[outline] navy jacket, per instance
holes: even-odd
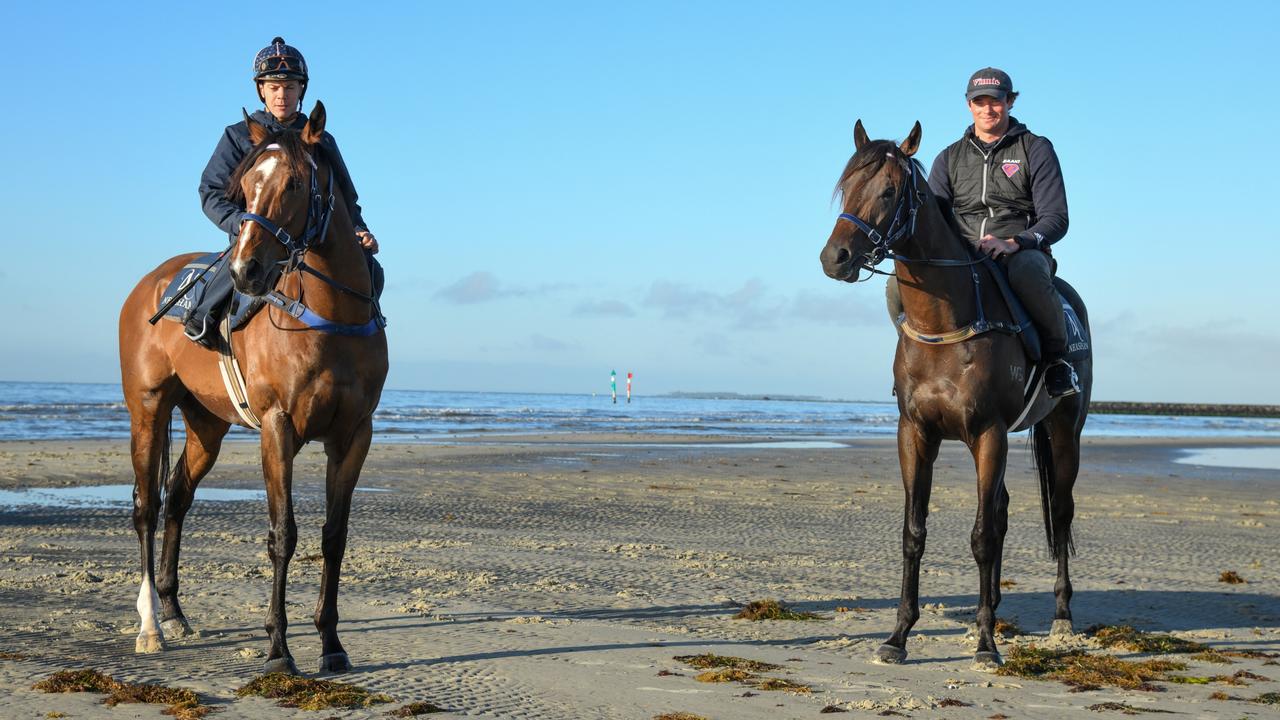
[[[1029,133],[1025,125],[1012,118],[1006,135],[989,147],[977,140],[972,124],[966,129],[961,139],[938,154],[928,175],[930,188],[940,201],[959,212],[962,208],[985,206],[984,213],[998,218],[1001,214],[1028,217],[1016,230],[1003,225],[999,230],[1008,230],[1021,247],[1044,249],[1061,239],[1067,232],[1069,221],[1065,188],[1060,164],[1051,142],[1046,138]],[[1027,168],[1019,177],[1017,168],[1012,175],[1000,172],[1004,154],[1020,155],[1024,151],[1026,157],[1014,160]],[[982,181],[984,167],[991,180],[993,197],[978,197],[978,187],[987,187]],[[1017,180],[1017,189],[996,187],[996,180],[1005,185],[1008,179]],[[965,181],[962,188],[953,187],[953,178],[958,171]],[[963,230],[979,234],[957,214]],[[980,237],[965,237],[976,244]],[[1001,232],[995,232],[998,236],[1008,237]],[[952,167],[953,162],[964,167]]]
[[[227,200],[225,194],[228,179],[241,161],[253,148],[247,124],[243,120],[226,128],[201,177],[199,192],[203,211],[219,228],[233,236],[239,233],[245,209]],[[350,176],[332,135],[325,131],[322,141],[336,172],[335,179],[347,203],[350,216],[357,231],[367,230]],[[270,113],[260,110],[251,114],[253,120],[265,126],[272,132],[286,129]],[[290,128],[301,130],[305,125],[308,117],[299,112]]]

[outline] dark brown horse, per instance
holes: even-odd
[[[1012,322],[986,267],[976,262],[977,253],[955,232],[929,190],[921,165],[912,157],[919,148],[921,129],[917,122],[904,143],[869,140],[859,120],[855,128],[855,150],[836,186],[843,210],[821,254],[823,269],[830,278],[851,282],[886,257],[894,258],[907,327],[934,340],[926,343],[900,333],[894,365],[895,389],[899,407],[898,446],[905,496],[903,539],[904,570],[896,628],[878,651],[878,660],[894,663],[905,661],[907,635],[918,618],[919,569],[924,550],[933,465],[942,440],[960,440],[968,446],[975,461],[978,479],[978,507],[970,545],[979,570],[978,643],[975,662],[989,668],[1002,662],[993,635],[996,610],[1001,598],[1000,577],[1009,496],[1004,483],[1009,431],[1032,425],[1033,454],[1038,467],[1048,542],[1058,564],[1053,634],[1071,633],[1069,558],[1074,508],[1072,490],[1079,466],[1079,438],[1087,415],[1092,375],[1091,357],[1075,363],[1084,392],[1053,403],[1042,394],[1024,415],[1024,392],[1033,369],[1017,336],[973,323],[985,316],[993,326]],[[1060,281],[1058,285],[1087,327],[1085,309],[1073,289]]]
[[[274,134],[247,118],[255,146],[229,182],[229,196],[244,202],[251,216],[229,252],[235,288],[252,295],[302,299],[311,313],[300,320],[272,305],[265,306],[230,342],[244,372],[250,418],[260,419],[262,460],[270,522],[267,548],[275,571],[266,623],[271,645],[265,671],[298,672],[286,644],[285,590],[288,564],[295,550],[297,533],[292,502],[293,460],[306,442],[321,439],[328,459],[321,590],[314,619],[322,638],[321,671],[344,671],[351,666],[337,635],[337,592],[352,496],[371,441],[371,422],[388,369],[386,338],[372,297],[372,274],[357,241],[344,198],[334,197],[330,162],[322,144],[326,112],[318,102],[305,129]],[[185,635],[192,631],[179,605],[177,569],[182,524],[198,483],[212,467],[231,424],[247,424],[229,398],[219,367],[219,354],[185,339],[180,322],[148,323],[167,284],[194,255],[171,258],[142,279],[125,302],[120,315],[120,346],[123,393],[131,416],[132,460],[136,477],[133,520],[141,546],[142,576],[137,605],[141,620],[135,651],[152,652],[164,649],[164,634]],[[173,408],[179,408],[186,426],[186,444],[171,473],[167,472],[168,428]],[[161,504],[165,509],[164,541],[158,576],[154,564],[154,537]],[[305,318],[318,316],[330,321],[329,331],[316,330]]]

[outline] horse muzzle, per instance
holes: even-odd
[[[860,265],[855,261],[851,252],[847,248],[831,245],[827,245],[819,256],[825,274],[834,279],[847,282],[856,282],[859,275]]]
[[[238,291],[253,296],[263,296],[272,288],[272,275],[271,268],[262,264],[258,259],[252,257],[243,261],[233,260],[230,269],[234,287]]]

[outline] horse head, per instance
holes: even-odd
[[[908,186],[914,182],[915,174],[912,157],[919,148],[922,127],[917,121],[905,141],[899,145],[887,140],[870,140],[859,119],[854,129],[855,153],[848,162],[836,185],[835,196],[839,198],[842,211],[820,255],[824,271],[830,278],[851,282],[857,282],[860,268],[873,266],[885,257],[891,244],[905,233],[909,222],[913,222],[916,188]]]
[[[318,101],[301,131],[287,130],[274,133],[244,114],[254,148],[237,167],[228,184],[228,199],[242,203],[246,210],[245,219],[230,253],[230,270],[236,290],[253,295],[262,295],[271,290],[284,263],[312,243],[322,241],[323,228],[317,225],[317,215],[324,203],[317,179],[319,172],[317,161],[324,154],[316,151],[323,136],[326,115],[323,104]]]

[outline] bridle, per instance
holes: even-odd
[[[918,211],[925,201],[925,195],[917,179],[924,173],[923,166],[912,156],[906,162],[908,178],[900,190],[896,208],[888,227],[883,233],[869,223],[852,213],[842,212],[837,219],[849,221],[868,237],[872,244],[871,250],[864,254],[858,266],[870,272],[865,279],[869,279],[875,274],[892,276],[896,274],[879,270],[874,267],[887,258],[901,262],[946,267],[967,267],[974,287],[977,319],[965,327],[943,334],[925,333],[915,329],[904,316],[897,325],[904,335],[924,344],[954,344],[993,330],[1013,334],[1021,332],[1019,324],[988,320],[983,306],[980,279],[976,266],[988,259],[984,255],[977,253],[964,241],[960,241],[969,260],[942,258],[911,258],[894,252],[893,248],[900,241],[912,237],[915,233]],[[886,152],[888,157],[903,162],[894,152]]]
[[[311,167],[309,183],[309,201],[307,218],[302,235],[294,239],[289,232],[268,218],[256,213],[244,212],[241,219],[259,225],[285,247],[289,254],[285,259],[277,262],[285,275],[296,271],[307,272],[343,293],[353,296],[371,305],[373,312],[370,322],[358,325],[337,323],[314,313],[301,302],[287,297],[273,289],[263,299],[313,328],[330,333],[346,335],[370,335],[386,326],[386,321],[376,297],[355,290],[322,273],[303,261],[307,251],[324,243],[332,217],[335,201],[333,189],[335,171],[331,166],[326,191],[322,194],[319,187],[317,162],[309,153],[306,157]],[[262,151],[283,150],[279,144],[273,143],[264,147]]]
[[[311,166],[310,181],[310,198],[306,223],[303,234],[300,238],[294,239],[287,231],[265,216],[249,212],[243,213],[242,220],[256,223],[277,239],[290,253],[289,259],[282,262],[291,264],[294,258],[299,257],[313,246],[321,243],[325,238],[332,215],[334,203],[333,187],[334,171],[330,168],[327,192],[323,196],[320,192],[317,177],[317,164],[312,156],[306,155]],[[263,152],[282,149],[280,145],[273,143],[263,148]]]
[[[911,238],[915,233],[918,213],[925,200],[925,195],[919,184],[919,177],[925,173],[923,167],[917,158],[911,157],[904,163],[907,167],[908,178],[899,192],[896,208],[888,227],[883,233],[866,221],[852,213],[842,212],[837,220],[845,220],[856,226],[872,243],[872,249],[864,254],[859,266],[873,274],[890,275],[895,274],[879,270],[874,267],[886,259],[910,263],[917,263],[939,266],[972,266],[982,261],[981,257],[965,260],[921,258],[916,260],[892,251],[900,240]],[[889,158],[903,162],[894,152],[887,152]]]

